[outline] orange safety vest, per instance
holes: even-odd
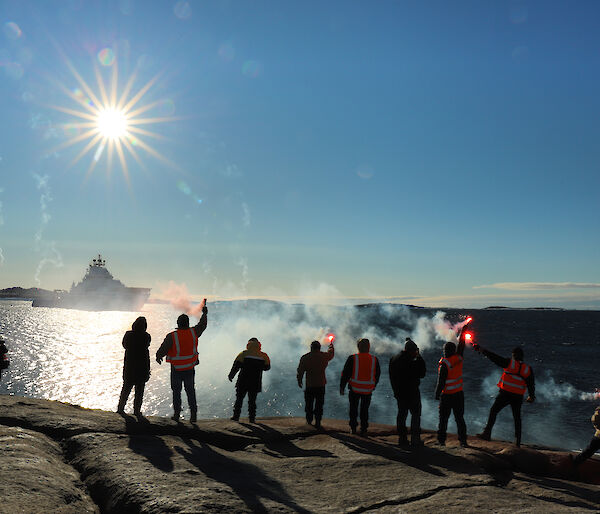
[[[355,393],[362,394],[371,394],[375,387],[376,368],[377,358],[369,353],[358,353],[353,355],[354,360],[352,376],[349,381],[350,386]]]
[[[527,389],[527,385],[525,379],[530,376],[531,372],[530,366],[514,359],[511,359],[509,366],[505,368],[500,380],[497,385],[499,388],[508,392],[518,394],[524,395]]]
[[[197,345],[198,339],[194,329],[190,328],[188,329],[178,329],[171,333],[173,343],[166,356],[166,361],[171,363],[174,368],[179,371],[193,369],[198,362],[198,356]]]
[[[448,372],[444,388],[441,394],[452,394],[457,393],[463,390],[462,370],[463,364],[463,358],[459,355],[455,354],[449,357],[440,358],[438,370],[443,363],[447,366]]]

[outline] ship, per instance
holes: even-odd
[[[139,311],[149,297],[151,289],[147,288],[128,287],[113,277],[106,267],[106,260],[99,254],[97,258],[92,259],[82,280],[78,284],[73,283],[69,291],[56,290],[43,296],[35,297],[32,303],[32,307],[49,307],[95,311]]]

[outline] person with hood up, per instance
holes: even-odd
[[[123,372],[123,384],[117,408],[118,413],[123,414],[127,402],[131,391],[135,386],[134,405],[134,415],[140,416],[143,399],[145,384],[150,379],[150,365],[149,348],[151,340],[151,336],[147,332],[147,322],[145,317],[139,317],[132,323],[132,329],[125,333],[122,341],[122,345],[125,350]]]
[[[312,424],[313,416],[315,421],[315,428],[320,429],[324,403],[326,379],[325,370],[329,362],[334,356],[334,350],[333,343],[330,343],[327,352],[321,352],[321,344],[316,340],[311,343],[310,352],[303,355],[300,359],[297,371],[297,379],[299,387],[302,388],[304,375],[306,374],[305,405],[306,420],[308,424]]]
[[[443,357],[439,360],[438,373],[438,379],[435,394],[436,400],[440,400],[439,409],[439,421],[437,439],[440,445],[445,446],[449,416],[453,411],[457,429],[459,442],[462,447],[468,446],[467,439],[467,430],[464,418],[464,398],[462,372],[465,343],[465,332],[461,331],[458,347],[452,342],[445,343]]]
[[[228,377],[230,383],[239,371],[238,378],[236,384],[236,399],[234,404],[232,420],[239,421],[244,397],[248,394],[248,410],[250,423],[255,423],[256,413],[256,403],[257,395],[262,389],[262,372],[270,370],[270,360],[268,355],[261,351],[261,343],[257,338],[253,337],[248,342],[245,350],[239,353],[235,359]]]
[[[473,348],[488,358],[494,363],[503,369],[503,373],[497,385],[499,389],[498,394],[490,410],[487,424],[482,433],[477,435],[480,439],[490,440],[493,427],[498,413],[509,404],[513,413],[515,432],[515,445],[520,448],[521,440],[521,409],[525,392],[529,392],[527,399],[528,404],[535,401],[535,381],[532,367],[523,362],[524,352],[519,346],[513,349],[511,358],[505,358],[483,348],[475,342]]]
[[[202,315],[195,327],[190,328],[188,315],[182,313],[177,319],[177,329],[167,335],[156,353],[156,360],[160,365],[164,356],[171,365],[171,386],[173,394],[173,403],[174,413],[171,419],[178,421],[181,412],[182,404],[181,394],[182,386],[185,390],[191,414],[190,422],[195,423],[197,419],[197,405],[195,389],[195,366],[199,364],[198,355],[198,340],[207,327],[207,314],[206,299],[203,300]]]
[[[356,434],[358,424],[357,420],[360,406],[360,422],[361,426],[360,433],[361,436],[366,436],[368,427],[368,412],[371,401],[372,392],[375,389],[380,377],[381,372],[379,362],[376,356],[370,354],[370,341],[365,338],[358,340],[357,347],[359,352],[348,357],[343,369],[340,382],[340,395],[344,395],[345,387],[347,383],[349,387],[349,423],[352,434]]]
[[[390,382],[398,405],[397,424],[397,430],[399,438],[399,446],[408,446],[406,423],[408,412],[411,412],[411,446],[416,447],[423,445],[420,436],[421,430],[420,425],[421,411],[420,380],[425,377],[426,371],[425,362],[421,356],[417,345],[407,336],[404,350],[392,357],[389,363],[389,372]]]

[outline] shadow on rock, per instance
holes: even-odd
[[[430,474],[441,477],[446,476],[444,472],[436,468],[443,468],[448,471],[472,475],[481,474],[481,469],[465,457],[453,455],[446,451],[426,446],[410,450],[401,450],[395,446],[361,437],[337,433],[329,434],[340,441],[352,450],[368,455],[374,455],[410,466]]]
[[[550,492],[548,501],[554,503],[558,503],[567,507],[583,509],[590,509],[590,502],[583,503],[574,498],[573,500],[566,500],[558,498],[552,493],[556,491],[561,491],[564,493],[572,495],[575,497],[585,498],[599,505],[600,503],[600,493],[596,490],[580,486],[570,482],[545,477],[541,478],[530,476],[519,476],[520,481],[533,484]],[[538,496],[539,499],[545,499],[539,496]]]
[[[262,503],[263,498],[286,506],[296,512],[308,514],[310,511],[299,506],[295,502],[280,483],[267,476],[259,467],[237,460],[228,457],[216,451],[204,442],[187,439],[183,439],[189,448],[175,447],[176,451],[206,476],[218,482],[225,484],[230,487],[239,498],[253,511],[265,512],[269,509]]]
[[[327,450],[322,450],[316,449],[310,450],[302,449],[289,440],[286,435],[275,429],[265,424],[259,423],[255,425],[245,425],[252,431],[252,435],[259,437],[264,441],[265,453],[277,458],[292,457],[310,457],[335,458],[334,454]]]
[[[171,458],[173,454],[172,450],[168,447],[160,437],[153,435],[130,435],[128,447],[134,452],[145,457],[152,465],[164,472],[171,472],[174,468]]]

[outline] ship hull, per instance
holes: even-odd
[[[32,307],[45,307],[60,308],[93,311],[140,311],[150,294],[150,288],[127,288],[111,294],[110,292],[89,292],[85,294],[81,294],[69,293],[59,294],[49,297],[44,297],[33,299]]]

